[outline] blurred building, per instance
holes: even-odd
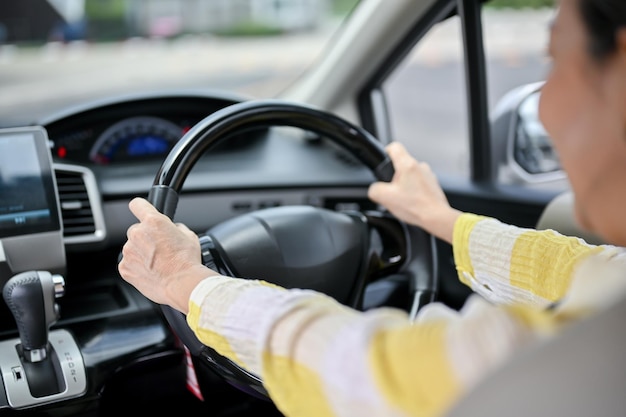
[[[35,40],[46,39],[55,26],[64,21],[63,18],[53,6],[46,0],[30,0],[8,1],[0,1],[0,44]]]
[[[217,33],[226,33],[238,30],[252,29],[256,28],[260,30],[264,28],[269,31],[289,32],[313,29],[318,26],[328,13],[328,0],[130,0],[134,20],[140,33],[149,36],[170,36],[177,32],[194,33],[212,32]]]
[[[0,43],[7,42],[58,40],[69,41],[78,39],[102,40],[136,36],[167,37],[185,33],[236,33],[256,30],[260,33],[304,31],[316,28],[328,14],[330,0],[17,0],[0,0]]]
[[[187,33],[255,34],[301,31],[316,28],[328,14],[330,0],[15,0],[0,1],[0,43],[9,42],[58,40],[69,41],[77,39],[101,40],[116,39],[135,36],[166,37]]]

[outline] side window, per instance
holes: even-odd
[[[469,177],[469,151],[465,81],[464,77],[463,48],[460,19],[455,16],[435,25],[416,45],[404,61],[385,82],[383,89],[389,109],[392,139],[404,143],[408,150],[418,159],[429,163],[435,172],[442,174]]]
[[[491,114],[493,154],[498,164],[497,181],[504,184],[518,184],[524,187],[558,190],[568,189],[568,184],[550,140],[539,120],[537,110],[541,86],[548,72],[549,61],[546,54],[549,38],[549,26],[556,10],[552,0],[528,2],[524,8],[500,7],[514,2],[502,0],[495,0],[483,7],[482,13],[484,48],[487,65],[487,81]]]
[[[515,118],[533,118],[533,105],[536,111],[537,95],[522,103],[520,98],[526,96],[533,89],[538,90],[547,73],[549,63],[546,56],[550,22],[554,14],[554,7],[551,0],[534,1],[537,7],[527,7],[533,2],[496,0],[485,5],[482,10],[483,40],[486,62],[489,108],[492,127],[493,155],[497,172],[497,181],[504,184],[516,184],[524,187],[562,190],[568,188],[568,184],[550,144],[550,140],[537,123],[531,123],[532,132],[522,132],[513,140]],[[459,16],[454,16],[433,27],[385,82],[383,89],[389,110],[392,138],[405,144],[416,158],[428,162],[438,175],[469,178],[469,143],[462,26]],[[526,5],[520,8],[507,7],[512,3]],[[516,147],[511,146],[514,140],[518,140]]]
[[[520,86],[543,81],[547,73],[549,62],[547,56],[547,49],[549,37],[549,25],[554,13],[552,8],[545,7],[534,9],[521,9],[499,8],[495,6],[485,6],[482,10],[483,34],[485,54],[487,65],[487,77],[490,105],[492,109],[500,102],[507,93]]]

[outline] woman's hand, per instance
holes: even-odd
[[[427,163],[421,162],[412,157],[401,143],[394,142],[387,145],[386,150],[393,164],[395,172],[391,182],[376,182],[371,185],[368,191],[368,195],[371,200],[387,208],[394,216],[403,221],[421,228],[451,244],[454,224],[461,212],[451,207],[437,179]]]
[[[121,276],[148,298],[157,303],[169,305],[186,314],[188,310],[188,299],[194,287],[204,278],[217,273],[205,267],[201,262],[200,246],[198,236],[183,224],[173,222],[143,198],[135,198],[129,204],[129,208],[140,222],[130,226],[127,232],[127,240],[122,250],[122,259],[118,266]]]

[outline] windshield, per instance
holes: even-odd
[[[0,118],[3,124],[29,123],[52,110],[115,94],[167,89],[209,89],[226,91],[248,97],[267,98],[275,97],[307,69],[330,40],[359,0],[21,0],[0,2]]]

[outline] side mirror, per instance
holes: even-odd
[[[551,143],[551,141],[539,118],[538,109],[540,94],[540,89],[532,93],[522,100],[517,109],[514,124],[512,143],[511,162],[516,164],[526,173],[532,175],[538,175],[554,173],[561,171],[561,166],[557,155]]]
[[[545,186],[552,184],[558,188],[562,188],[567,179],[551,140],[539,119],[538,106],[543,82],[522,85],[510,91],[501,98],[497,104],[492,115],[491,134],[494,166],[499,182],[513,184],[535,184]]]

